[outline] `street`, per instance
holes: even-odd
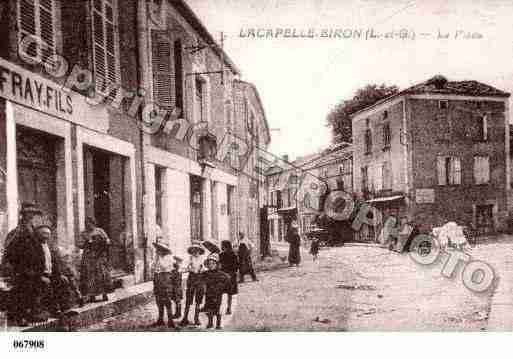
[[[289,330],[312,331],[390,331],[402,330],[425,331],[472,331],[489,330],[488,321],[493,290],[480,295],[470,291],[461,282],[461,265],[452,279],[442,276],[443,260],[428,267],[417,264],[406,254],[400,254],[372,245],[349,244],[343,247],[322,249],[318,261],[313,263],[311,256],[304,252],[301,266],[259,273],[259,282],[247,282],[240,285],[232,316],[224,316],[223,330],[234,331],[282,331]],[[139,308],[84,329],[86,331],[112,331],[147,330],[156,319],[156,305],[151,302]],[[488,262],[499,277],[511,259],[513,245],[510,238],[500,237],[479,245],[471,251],[471,257]],[[202,316],[203,328],[206,323],[206,317]],[[154,330],[167,330],[167,328],[157,328]]]

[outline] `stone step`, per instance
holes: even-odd
[[[8,331],[21,332],[67,331],[75,331],[81,328],[84,328],[110,317],[118,315],[131,310],[141,305],[148,303],[153,297],[153,284],[151,281],[140,284],[118,289],[109,295],[109,300],[105,302],[92,303],[88,304],[81,308],[75,308],[63,319],[51,318],[45,322],[25,327],[9,327],[4,329]]]

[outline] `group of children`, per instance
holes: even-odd
[[[206,312],[208,319],[207,328],[213,328],[214,317],[216,321],[216,329],[221,329],[222,316],[220,310],[223,294],[228,294],[227,314],[231,314],[232,295],[237,293],[236,273],[238,268],[237,258],[229,241],[223,241],[221,254],[214,252],[210,253],[204,261],[202,257],[205,253],[205,249],[201,246],[196,244],[189,247],[187,251],[190,256],[189,261],[183,272],[181,268],[182,259],[172,255],[172,251],[167,244],[158,241],[154,243],[156,255],[154,270],[154,291],[158,312],[158,319],[155,325],[159,326],[164,325],[164,311],[167,311],[168,327],[177,328],[173,320],[182,317],[181,308],[181,302],[183,298],[182,281],[182,273],[187,272],[185,307],[180,326],[190,326],[189,317],[190,306],[195,305],[194,318],[194,325],[200,326],[199,312]],[[199,307],[204,300],[204,308]],[[173,314],[172,308],[174,303],[175,310]]]

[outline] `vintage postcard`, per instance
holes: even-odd
[[[46,340],[23,340],[26,332],[170,332],[174,338],[189,332],[491,332],[513,330],[513,157],[510,100],[513,87],[511,1],[306,0],[2,0],[0,8],[0,325],[5,334],[19,338],[9,343],[10,350],[43,349]]]

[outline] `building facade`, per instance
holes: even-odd
[[[240,202],[247,203],[246,196],[239,195],[241,171],[231,162],[240,151],[225,151],[230,155],[218,156],[218,148],[234,142],[229,135],[247,118],[236,110],[236,103],[243,97],[251,106],[254,124],[252,130],[259,139],[252,144],[265,147],[270,140],[263,107],[253,85],[239,81],[239,70],[186,3],[179,0],[160,1],[138,0],[10,0],[0,3],[0,29],[7,40],[0,43],[0,247],[3,252],[5,235],[17,225],[20,203],[33,200],[43,209],[45,222],[54,229],[56,243],[74,256],[76,265],[80,260],[80,251],[75,244],[87,217],[94,217],[111,238],[113,275],[125,286],[148,280],[153,257],[153,242],[160,233],[177,255],[185,256],[187,247],[194,241],[233,239],[239,225],[238,218],[245,218],[246,213],[239,214]],[[258,238],[259,229],[240,224],[254,238]],[[252,208],[258,214],[258,195]]]
[[[427,81],[411,87],[354,114],[352,118],[354,157],[354,184],[358,196],[382,212],[383,216],[393,215],[415,224],[426,231],[449,221],[454,221],[461,225],[475,226],[482,234],[506,229],[509,214],[508,199],[510,192],[509,135],[509,94],[477,81],[448,81],[439,75]],[[366,235],[376,238],[377,233],[370,231]]]
[[[353,195],[353,156],[351,144],[347,143],[339,143],[322,151],[299,158],[289,164],[287,160],[278,160],[276,164],[270,168],[267,174],[267,181],[270,201],[269,230],[271,242],[283,242],[290,225],[294,220],[297,224],[302,237],[313,228],[316,220],[323,212],[323,197],[330,191],[340,190]]]
[[[84,227],[85,217],[95,217],[113,240],[112,263],[115,275],[131,282],[142,280],[144,275],[144,248],[142,226],[142,208],[141,141],[137,118],[127,115],[128,102],[118,97],[119,91],[108,86],[113,83],[124,88],[138,88],[135,22],[137,18],[137,2],[131,0],[123,2],[123,16],[116,0],[83,1],[37,0],[9,0],[0,4],[0,28],[6,40],[0,44],[1,79],[2,83],[0,105],[0,166],[2,170],[0,197],[0,243],[2,248],[6,233],[17,225],[19,204],[25,201],[35,201],[43,209],[45,221],[53,227],[59,245],[78,255],[75,240]],[[115,105],[106,104],[117,100]]]

